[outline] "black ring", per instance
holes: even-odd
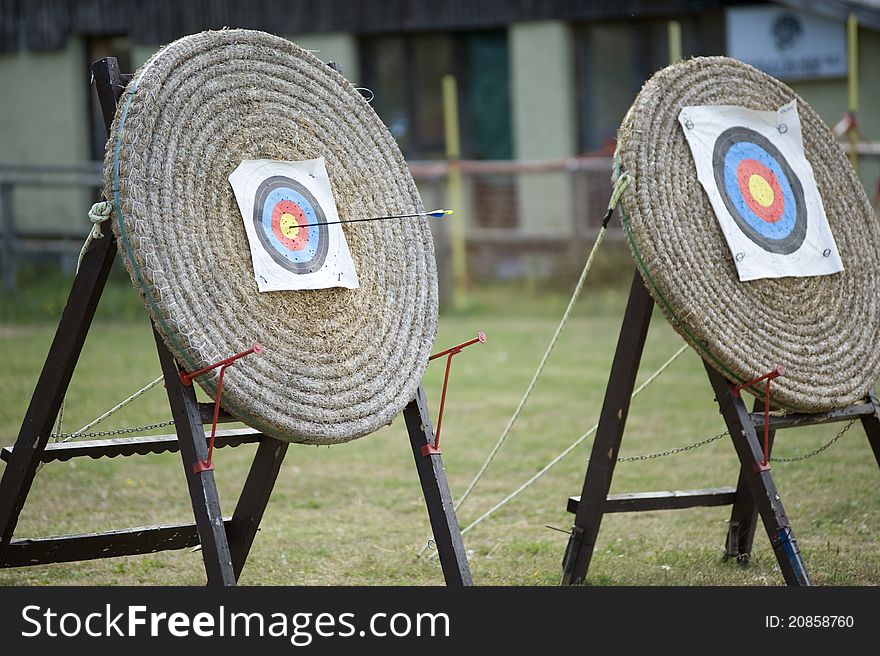
[[[798,250],[806,237],[807,225],[807,216],[802,185],[781,153],[770,141],[756,131],[742,127],[733,127],[721,133],[716,141],[713,153],[713,170],[716,184],[727,209],[733,219],[745,235],[756,244],[769,252],[787,255]],[[729,194],[724,179],[724,159],[729,149],[734,145],[743,141],[753,143],[763,149],[776,160],[790,184],[795,203],[795,223],[788,235],[781,239],[771,239],[757,232],[741,215]]]
[[[309,230],[318,229],[318,248],[313,258],[304,262],[293,262],[277,252],[265,232],[263,224],[263,207],[269,194],[276,189],[286,187],[302,195],[310,204],[315,212],[317,223],[322,224],[326,223],[325,213],[314,197],[301,183],[284,176],[273,176],[263,181],[258,188],[255,195],[253,221],[260,242],[275,262],[287,270],[299,274],[312,272],[321,268],[325,261],[328,249],[328,225],[309,226]]]

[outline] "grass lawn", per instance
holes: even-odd
[[[241,580],[245,584],[442,584],[438,561],[415,557],[430,531],[402,417],[391,426],[365,439],[337,447],[291,446]],[[486,331],[489,343],[471,348],[455,359],[443,428],[444,461],[454,495],[461,493],[502,431],[538,363],[568,298],[561,293],[520,293],[510,288],[478,292],[469,312],[442,314],[437,350]],[[613,286],[596,291],[588,287],[523,415],[480,485],[458,514],[463,527],[539,469],[597,421],[623,308],[625,287]],[[880,583],[880,473],[860,426],[854,426],[836,446],[806,462],[774,465],[775,478],[814,582],[827,585],[871,585]],[[764,532],[759,528],[750,565],[721,562],[729,507],[606,516],[587,583],[595,585],[777,585],[783,583]],[[15,533],[23,537],[192,520],[178,454],[123,459],[79,460],[47,465],[38,475]],[[565,511],[567,497],[579,493],[590,445],[589,439],[524,493],[464,537],[476,583],[486,585],[552,585],[558,583],[567,536],[546,526],[568,529],[573,518]],[[76,429],[160,374],[147,321],[109,308],[100,311],[75,374],[66,405],[64,429]],[[689,349],[633,406],[621,455],[653,452],[693,442],[724,430],[699,358]],[[199,553],[180,551],[144,556],[0,571],[0,584],[203,584],[204,574]],[[53,334],[55,322],[15,320],[1,324],[0,444],[12,444]],[[737,460],[728,438],[674,457],[619,464],[612,492],[697,488],[736,484]],[[255,446],[218,451],[216,473],[225,510],[231,512]],[[159,386],[99,428],[142,425],[170,418],[163,390]],[[644,379],[680,346],[681,340],[658,314],[654,320],[639,380]],[[779,433],[775,452],[780,456],[807,452],[831,438],[843,424]],[[425,382],[435,414],[443,364],[432,364]]]

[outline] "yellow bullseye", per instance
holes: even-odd
[[[279,222],[281,231],[284,236],[289,239],[294,240],[298,235],[300,228],[295,216],[289,213],[284,213],[280,218],[280,222]]]
[[[774,193],[772,188],[765,178],[757,174],[752,174],[749,178],[748,182],[749,192],[756,202],[763,207],[768,207],[772,205],[774,200]]]

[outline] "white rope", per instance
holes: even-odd
[[[112,204],[106,201],[102,201],[92,205],[88,213],[88,217],[92,223],[92,227],[80,252],[77,263],[76,271],[78,273],[83,259],[91,244],[94,239],[100,239],[104,236],[101,228],[101,224],[109,219],[112,213]]]
[[[616,207],[623,192],[630,182],[630,177],[624,173],[618,179],[615,184],[602,227],[592,248],[564,313],[530,382],[508,422],[489,454],[472,480],[454,505],[454,510],[458,510],[469,496],[493,461],[500,448],[506,440],[513,427],[516,423],[538,380],[541,375],[562,331],[566,324],[581,293],[590,272],[596,254],[604,239],[607,229],[607,221],[611,213]],[[428,541],[416,555],[421,556],[428,548]]]
[[[607,232],[607,227],[603,226],[598,235],[566,309],[524,394],[509,421],[485,461],[464,492],[455,504],[455,510],[459,509],[479,481],[499,450],[517,421],[538,380],[544,369],[550,355],[554,349],[560,335],[567,322],[580,295],[591,269],[596,254]],[[627,174],[623,174],[617,179],[608,207],[609,213],[617,206],[620,196],[631,180]]]
[[[78,430],[68,435],[64,435],[55,441],[66,442],[72,440],[112,415],[154,387],[160,382],[164,380],[164,376],[160,376],[140,389],[118,404]]]
[[[597,430],[598,422],[553,459],[549,463],[503,499],[460,531],[464,535],[493,514],[529,487]],[[684,345],[662,365],[632,393],[631,399],[633,399],[652,383],[683,353],[687,350],[688,346]]]
[[[459,509],[481,478],[502,445],[506,440],[511,430],[516,423],[526,403],[529,399],[562,332],[580,295],[592,265],[596,253],[604,238],[606,230],[602,228],[593,247],[566,309],[556,329],[530,382],[502,433],[497,440],[491,451],[473,479],[455,504],[455,510]]]

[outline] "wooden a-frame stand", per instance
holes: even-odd
[[[624,432],[632,394],[654,306],[653,301],[637,270],[633,280],[581,495],[569,499],[568,510],[576,515],[563,561],[562,584],[567,585],[582,583],[586,577],[604,514],[723,505],[733,505],[725,549],[726,557],[746,562],[751,551],[758,515],[762,520],[787,585],[811,585],[810,580],[769,467],[759,467],[765,458],[758,431],[763,435],[764,419],[763,411],[749,412],[740,396],[731,394],[731,383],[704,362],[707,374],[740,462],[740,472],[736,487],[681,491],[608,495]],[[860,419],[879,465],[880,461],[880,402],[873,390],[862,403],[821,413],[794,413],[770,417],[769,428],[770,447],[776,430],[780,429]]]
[[[212,422],[214,405],[197,403],[193,387],[181,384],[178,364],[154,330],[158,352],[176,431],[173,435],[48,444],[52,427],[66,392],[117,250],[112,231],[106,229],[104,238],[95,241],[81,263],[16,442],[0,452],[7,463],[0,485],[0,567],[12,567],[150,553],[200,545],[209,585],[236,585],[289,445],[249,429],[219,431],[216,443],[218,447],[258,443],[256,453],[232,517],[223,519],[213,471],[193,472],[193,465],[207,457],[207,446],[203,424]],[[87,456],[92,458],[151,454],[180,450],[196,523],[134,528],[106,532],[31,539],[12,539],[16,524],[40,464]],[[434,442],[434,436],[422,388],[403,412],[445,580],[448,585],[470,585],[472,581],[440,454],[422,456],[421,448]],[[115,57],[95,62],[92,71],[108,132],[115,113],[116,105],[130,76],[120,74]],[[220,420],[234,420],[224,412]]]

